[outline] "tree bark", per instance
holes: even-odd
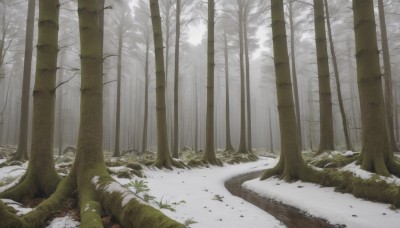
[[[302,157],[298,142],[298,135],[294,101],[293,94],[288,53],[283,4],[283,0],[271,0],[272,28],[274,59],[276,82],[276,86],[278,102],[279,120],[281,139],[281,155],[278,164],[273,168],[266,171],[262,177],[264,179],[277,175],[288,181],[299,179],[308,175],[308,169]]]
[[[375,18],[373,0],[353,0],[354,24],[356,47],[357,75],[360,100],[362,127],[362,148],[360,157],[358,162],[362,169],[382,175],[387,176],[392,173],[400,176],[400,165],[395,159],[391,148],[389,134],[385,112],[385,108],[383,96],[382,82],[380,69],[379,54],[377,43],[377,37],[375,27]]]
[[[162,31],[158,0],[150,0],[151,17],[152,21],[155,52],[156,72],[156,107],[157,129],[157,159],[154,165],[160,168],[164,167],[165,168],[171,169],[173,161],[170,155],[168,144],[167,122],[166,118],[165,89],[165,76],[164,65],[163,42]]]
[[[233,151],[234,149],[232,145],[231,139],[230,120],[230,102],[229,83],[229,56],[227,34],[226,30],[224,30],[224,47],[225,75],[225,80],[226,88],[225,86],[226,100],[226,146],[225,151]]]
[[[318,153],[322,153],[324,151],[329,151],[334,150],[333,116],[332,109],[332,103],[330,83],[330,77],[326,37],[325,24],[324,8],[323,1],[319,0],[314,0],[314,12],[315,34],[315,38],[317,54],[318,77],[319,85],[319,93],[320,115],[320,145]]]
[[[29,116],[29,111],[31,72],[32,57],[33,45],[34,25],[35,11],[35,0],[28,0],[28,10],[26,24],[25,52],[24,63],[23,80],[22,85],[21,108],[20,125],[20,129],[18,149],[12,160],[19,160],[28,159],[27,144],[28,144]]]
[[[252,147],[252,142],[251,111],[251,98],[250,87],[251,89],[250,82],[250,69],[249,50],[248,37],[247,26],[248,28],[247,20],[247,16],[249,15],[247,15],[243,17],[243,27],[244,47],[245,56],[246,76],[246,95],[247,101],[246,99],[247,117],[247,145],[248,147],[247,149],[251,154],[253,150]],[[248,7],[247,5],[244,7]]]
[[[117,90],[116,111],[116,119],[115,138],[115,142],[114,146],[115,146],[113,157],[120,157],[120,129],[121,107],[121,91],[122,69],[122,50],[123,44],[124,22],[122,16],[119,23],[118,34],[118,51],[117,82]]]
[[[338,99],[341,117],[342,119],[342,125],[344,133],[346,144],[346,149],[349,150],[353,150],[351,143],[351,141],[348,126],[347,117],[345,111],[344,106],[341,89],[340,79],[338,66],[333,39],[332,35],[330,19],[329,14],[329,10],[328,1],[324,0],[326,15],[327,26],[329,42],[330,43],[330,47],[332,62],[334,68],[334,72],[336,84]]]
[[[273,137],[272,124],[271,117],[271,113],[269,108],[269,127],[270,137],[269,142],[270,140],[270,152],[273,153],[274,153]]]
[[[295,33],[293,17],[293,1],[289,0],[289,12],[288,10],[289,16],[290,35],[291,45],[291,70],[293,81],[293,89],[295,102],[296,118],[298,128],[299,146],[301,150],[303,148],[302,144],[302,140],[301,119],[301,115],[300,108],[299,95],[297,77],[296,65],[295,48]]]
[[[142,143],[142,154],[144,154],[146,152],[147,146],[148,118],[148,109],[149,89],[149,44],[147,44],[146,48],[145,67],[145,91],[144,118],[143,128]]]
[[[215,21],[214,23],[215,9],[215,4],[214,0],[208,0],[208,34],[207,57],[207,99],[206,122],[206,142],[205,149],[204,160],[213,165],[221,165],[221,163],[216,157],[215,151],[214,134],[214,79],[215,58],[214,47],[214,37],[215,39],[214,31]]]
[[[59,2],[52,0],[39,0],[38,38],[35,84],[33,94],[32,138],[31,147],[31,156],[26,173],[22,178],[17,186],[7,191],[0,194],[1,198],[10,198],[18,201],[22,201],[33,198],[36,194],[41,193],[47,195],[54,192],[60,179],[54,167],[53,150],[54,138],[55,104],[58,45],[58,38]]]
[[[242,3],[238,1],[239,5],[239,50],[240,72],[240,84],[241,82],[240,89],[240,141],[238,151],[238,153],[248,153],[248,150],[246,140],[246,111],[245,106],[246,102],[245,91],[245,82],[244,61],[243,56],[244,52],[243,47],[243,7]]]
[[[388,42],[385,14],[383,0],[378,0],[378,7],[380,27],[381,33],[381,38],[383,55],[384,73],[384,88],[385,86],[384,95],[385,103],[387,119],[388,124],[389,136],[392,151],[400,151],[395,137],[394,130],[394,120],[393,113],[394,115],[393,100],[393,84],[391,66],[390,58],[390,54]]]
[[[180,40],[180,28],[181,0],[176,0],[176,27],[175,54],[175,68],[174,89],[174,126],[173,149],[172,154],[173,158],[178,158],[179,156],[179,72]]]

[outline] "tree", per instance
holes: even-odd
[[[301,155],[300,149],[298,145],[298,137],[296,117],[294,103],[289,61],[285,24],[283,5],[283,0],[271,0],[271,10],[272,28],[275,72],[278,103],[279,119],[281,143],[281,155],[278,163],[274,168],[266,170],[261,178],[262,180],[277,175],[288,181],[299,179],[305,179],[311,176],[312,170],[306,164]]]
[[[179,153],[179,66],[180,38],[180,26],[181,20],[180,22],[181,14],[181,0],[176,0],[176,24],[175,28],[176,32],[175,41],[175,58],[174,91],[174,134],[173,139],[172,154],[173,158],[178,158],[179,156],[178,151]]]
[[[330,47],[332,62],[332,64],[334,68],[334,72],[337,92],[340,111],[341,116],[342,120],[342,125],[344,133],[346,144],[346,148],[347,150],[351,150],[354,148],[352,148],[350,136],[348,127],[347,118],[345,111],[344,106],[342,95],[340,80],[339,71],[336,55],[333,39],[332,35],[329,11],[328,1],[324,0],[325,9],[326,13],[326,20]]]
[[[319,0],[314,0],[314,12],[315,34],[315,38],[317,54],[318,79],[319,83],[319,93],[320,115],[320,142],[319,153],[320,153],[326,150],[334,150],[333,116],[332,111],[332,103],[330,83],[330,77],[326,37],[325,24],[324,8],[323,1]]]
[[[31,147],[31,156],[26,173],[20,180],[19,184],[7,191],[0,194],[1,198],[10,198],[17,201],[24,201],[32,198],[41,193],[47,195],[54,192],[60,179],[54,167],[53,151],[55,112],[56,82],[57,66],[58,44],[58,31],[59,9],[58,1],[41,0],[39,6],[38,40],[35,84],[33,94],[32,138]]]
[[[296,69],[296,65],[295,44],[295,27],[293,17],[293,6],[294,2],[291,0],[289,0],[289,6],[288,10],[289,16],[290,38],[291,50],[291,69],[293,81],[293,87],[295,103],[296,113],[296,119],[298,128],[299,142],[299,147],[302,148],[302,139],[301,120],[300,103],[299,99],[298,78]]]
[[[243,5],[241,4],[241,0],[237,0],[238,7],[239,25],[239,45],[240,77],[240,95],[241,99],[240,104],[240,141],[238,151],[238,153],[249,153],[247,146],[246,139],[246,117],[245,119],[246,111],[245,106],[246,102],[245,91],[245,76],[243,58],[244,51],[243,44]]]
[[[19,160],[28,159],[27,145],[28,143],[28,129],[29,109],[30,91],[31,69],[32,60],[33,42],[34,28],[35,6],[35,0],[28,0],[28,10],[26,24],[25,52],[24,64],[23,81],[22,87],[21,108],[20,125],[20,129],[19,142],[17,151],[11,159],[12,160]]]
[[[120,155],[120,131],[121,103],[121,92],[122,70],[122,54],[124,35],[126,31],[125,20],[126,15],[129,13],[126,9],[128,7],[123,0],[119,3],[119,7],[122,11],[120,17],[119,15],[118,24],[117,36],[118,38],[118,50],[117,57],[118,55],[117,72],[117,95],[116,116],[115,143],[115,147],[113,157],[119,157]]]
[[[230,118],[230,102],[229,81],[229,54],[227,30],[227,24],[228,20],[226,19],[224,20],[223,33],[224,51],[224,55],[225,75],[225,80],[226,88],[225,86],[226,102],[226,131],[226,140],[225,151],[233,151],[234,149],[232,145],[231,138],[231,134],[230,125],[231,127]]]
[[[221,161],[216,158],[215,150],[214,137],[214,84],[215,52],[214,44],[215,38],[214,31],[215,21],[215,4],[214,0],[208,0],[208,31],[207,54],[207,98],[206,121],[206,141],[204,159],[207,162],[213,165],[222,165]]]
[[[382,87],[382,83],[379,60],[379,53],[377,43],[377,37],[375,27],[375,18],[373,0],[353,0],[354,21],[354,25],[356,49],[357,74],[360,99],[362,129],[362,147],[361,154],[358,161],[362,169],[382,175],[387,176],[391,173],[400,176],[400,165],[395,159],[391,148],[388,127],[386,119],[385,110]]]
[[[151,17],[153,30],[153,36],[155,52],[156,72],[156,100],[157,132],[157,159],[154,165],[159,168],[166,168],[171,169],[172,165],[181,166],[171,158],[168,145],[167,125],[166,116],[165,91],[165,80],[166,82],[164,67],[163,40],[161,22],[158,0],[149,0],[150,2]]]
[[[387,31],[386,25],[385,12],[384,7],[383,0],[378,0],[378,7],[381,36],[382,48],[383,54],[384,76],[385,80],[384,81],[385,90],[384,94],[386,111],[388,126],[390,143],[392,151],[400,151],[397,145],[394,133],[394,119],[393,115],[394,113],[393,100],[394,102],[393,95],[393,85],[391,65]]]

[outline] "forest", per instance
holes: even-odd
[[[310,228],[314,227],[395,228],[400,226],[400,96],[398,92],[400,79],[400,1],[389,0],[86,0],[0,0],[0,228],[73,228],[80,227],[135,228],[236,228],[287,227]]]

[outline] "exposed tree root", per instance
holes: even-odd
[[[172,228],[183,228],[184,226],[166,216],[160,211],[150,206],[143,202],[130,191],[122,187],[120,184],[113,180],[106,170],[106,166],[98,165],[102,168],[95,168],[88,171],[86,177],[79,177],[75,175],[75,169],[65,178],[60,182],[54,194],[26,215],[19,217],[8,211],[2,202],[0,202],[0,219],[2,227],[7,228],[37,228],[42,227],[48,218],[61,207],[65,199],[77,188],[80,205],[81,227],[97,227],[102,228],[103,226],[100,215],[103,210],[115,216],[122,226],[127,227],[138,227],[155,228],[159,227]],[[76,180],[80,180],[81,185],[77,184]],[[82,182],[83,178],[88,181]]]
[[[397,176],[400,177],[400,162],[395,158],[393,154],[390,154],[389,152],[385,154],[378,154],[375,156],[366,156],[365,153],[362,153],[356,163],[356,164],[361,166],[361,169],[384,176],[388,177],[392,174]]]
[[[22,178],[20,178],[19,183],[13,187],[5,191],[0,193],[0,198],[5,198],[20,202],[24,202],[37,196],[42,195],[47,196],[53,193],[56,189],[59,182],[61,178],[57,174],[54,169],[54,167],[52,171],[42,170],[46,172],[34,172],[32,166],[29,166],[26,172]]]
[[[207,164],[213,165],[216,166],[223,166],[223,165],[222,161],[217,158],[214,156],[206,156],[206,155],[201,159],[202,163]]]

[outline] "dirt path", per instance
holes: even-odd
[[[260,196],[256,193],[247,189],[242,188],[242,184],[246,181],[254,179],[261,176],[263,170],[244,174],[232,178],[225,182],[225,186],[232,195],[239,197],[256,206],[260,208],[277,219],[290,228],[312,228],[316,227],[320,228],[343,227],[345,226],[337,226],[329,224],[328,222],[322,219],[316,218],[306,215],[301,211],[293,207],[279,203],[265,197]]]

